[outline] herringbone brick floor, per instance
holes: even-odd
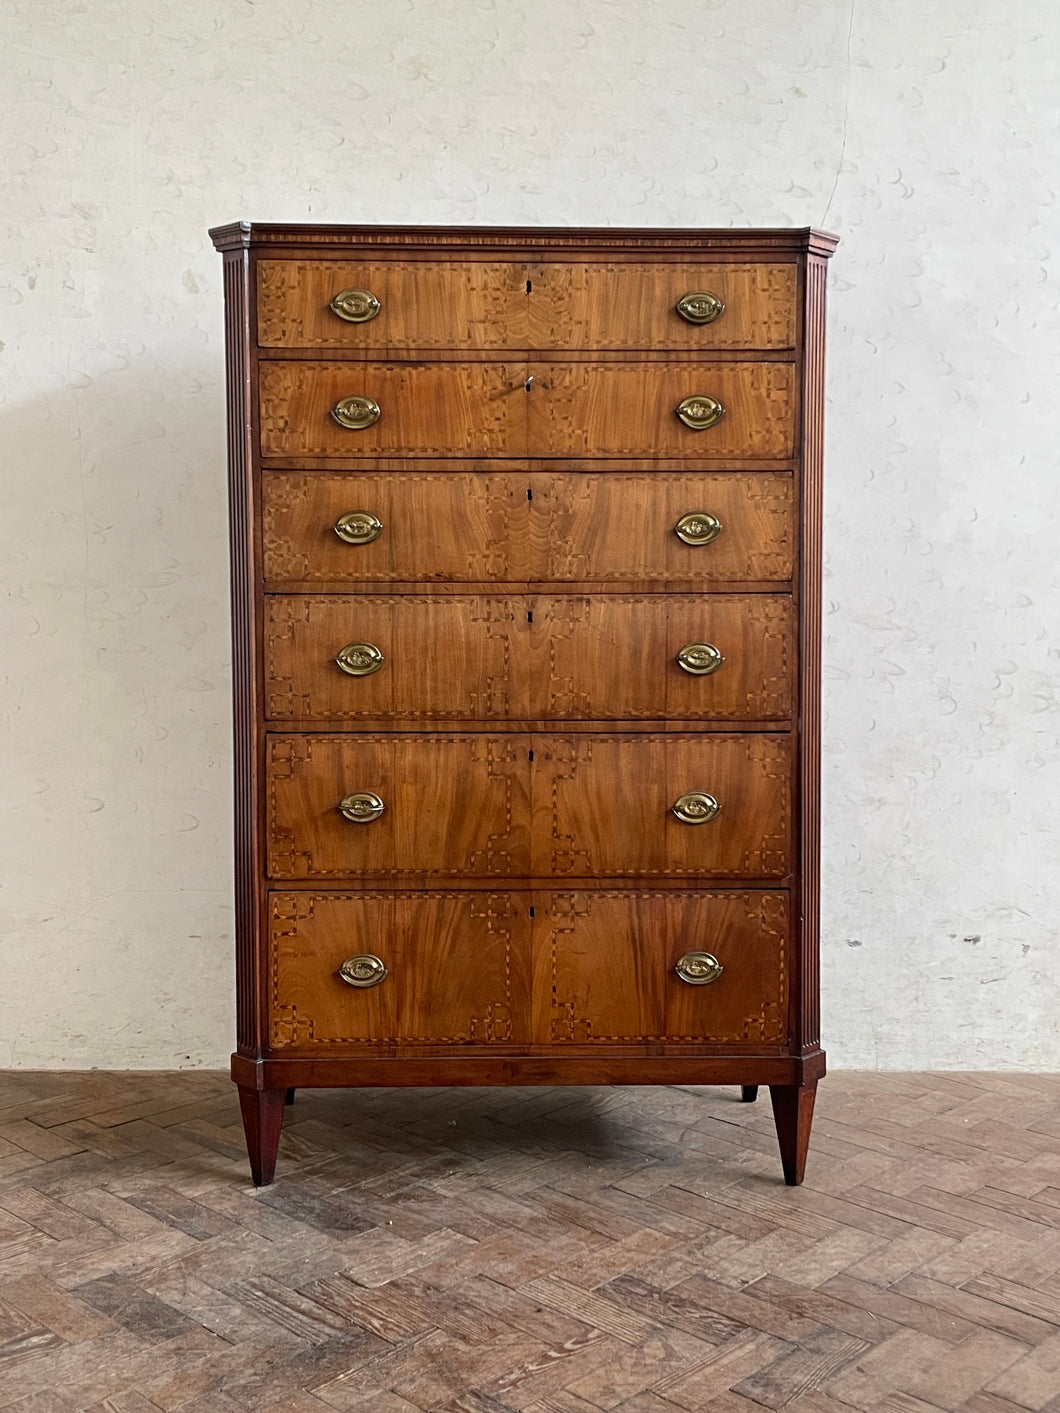
[[[752,1413],[763,1408],[802,1413],[1060,1410],[1060,1076],[836,1074],[822,1082],[805,1186],[784,1188],[767,1099],[741,1106],[736,1089],[302,1091],[287,1116],[276,1185],[259,1191],[250,1186],[234,1088],[221,1074],[11,1074],[0,1077],[0,1407],[7,1413],[243,1413],[598,1413]]]

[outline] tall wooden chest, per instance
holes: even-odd
[[[825,268],[836,238],[811,230],[570,230],[241,225],[211,232],[225,264],[234,635],[238,1041],[233,1059],[255,1182],[272,1180],[288,1090],[320,1086],[628,1083],[769,1086],[787,1182],[801,1181],[817,1080],[824,1072],[818,1017],[820,559]]]

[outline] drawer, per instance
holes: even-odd
[[[792,737],[778,734],[537,736],[533,737],[533,846],[538,877],[728,877],[778,879],[790,874],[792,863]],[[684,822],[673,811],[681,799],[696,822]],[[711,802],[719,808],[713,818]]]
[[[533,719],[613,720],[658,719],[779,721],[791,718],[794,625],[791,598],[771,595],[716,596],[348,596],[270,595],[265,598],[264,656],[266,712],[271,719],[298,721],[371,721],[383,724],[454,720]]]
[[[270,736],[267,749],[267,840],[269,874],[276,879],[456,877],[467,878],[711,877],[777,879],[790,872],[792,754],[788,735],[600,735]],[[712,798],[720,808],[716,818],[688,824],[673,814],[674,804],[688,794]]]
[[[432,892],[274,892],[270,895],[267,974],[268,1046],[273,1051],[323,1051],[362,1046],[660,1043],[757,1047],[787,1040],[790,932],[788,895],[782,892],[592,891]],[[689,952],[706,953],[721,968],[707,984],[688,984],[674,969]],[[712,976],[716,969],[707,961],[699,966]]]
[[[722,596],[666,595],[636,596],[610,595],[537,597],[533,598],[531,715],[536,718],[584,720],[682,719],[768,721],[789,720],[793,711],[794,614],[790,597],[766,595]]]
[[[349,458],[407,455],[467,457],[526,455],[526,372],[524,363],[319,362],[276,360],[260,364],[260,404],[261,452],[266,457],[336,457]],[[334,418],[350,398],[369,398],[380,411],[376,421],[361,427],[343,426]]]
[[[408,876],[526,876],[530,871],[527,739],[478,735],[398,736],[269,736],[266,753],[267,835],[268,869],[273,878],[307,879],[358,875],[366,879]],[[383,812],[373,819],[369,804],[362,796],[373,796],[383,803]],[[339,812],[342,801],[361,816],[351,820]]]
[[[790,930],[788,894],[781,892],[681,892],[589,891],[535,893],[533,1014],[534,1039],[542,1043],[699,1043],[754,1046],[783,1044],[788,1038],[789,941]],[[674,969],[689,952],[703,952],[720,964],[721,972],[705,984],[689,984]],[[708,961],[698,968],[709,976],[715,971]]]
[[[529,913],[523,896],[503,893],[375,892],[356,894],[298,892],[270,894],[269,905],[268,986],[268,1043],[272,1050],[376,1044],[486,1045],[526,1039],[529,1006]],[[352,979],[369,985],[348,984],[339,972],[345,962]]]
[[[795,371],[789,362],[667,363],[471,363],[319,362],[276,360],[260,365],[261,451],[265,457],[357,458],[386,456],[491,457],[553,456],[614,458],[643,455],[695,460],[791,458],[794,444]],[[376,420],[359,427],[340,425],[336,418],[351,398],[360,400],[352,411],[378,410]],[[706,427],[690,427],[677,414],[682,404],[699,414],[723,409],[719,419]]]
[[[706,588],[747,581],[790,581],[795,557],[794,487],[790,472],[716,473],[598,473],[531,476],[535,565],[543,580],[585,582],[646,581],[658,586],[693,583]]]
[[[532,292],[528,302],[531,333],[526,348],[627,349],[785,349],[795,346],[796,267],[790,263],[736,264],[670,264],[602,262],[568,263],[536,263],[530,270]],[[705,296],[687,311],[702,322],[692,322],[678,312],[678,303],[690,294]]]
[[[526,349],[528,322],[525,265],[517,262],[308,261],[264,260],[257,264],[258,343],[264,347],[316,347],[349,350]]]
[[[266,581],[317,581],[361,583],[525,581],[531,573],[528,489],[534,480],[523,474],[447,473],[301,473],[270,471],[263,474],[263,550]]]
[[[526,598],[423,596],[269,596],[265,600],[264,644],[266,708],[268,717],[300,721],[317,720],[400,719],[406,722],[527,717],[529,683]]]
[[[603,262],[407,261],[265,260],[257,263],[257,327],[260,347],[313,347],[349,350],[572,349],[785,349],[795,346],[795,264]],[[677,307],[692,294],[700,299],[682,306],[690,317],[680,314]]]
[[[612,458],[644,455],[702,461],[727,458],[788,459],[794,454],[795,366],[785,362],[646,363],[594,362],[529,364],[534,380],[527,398],[529,447],[533,455]],[[712,425],[695,428],[685,424],[677,413],[683,403],[689,416],[724,411]]]
[[[793,483],[790,472],[638,473],[305,473],[270,471],[263,475],[263,549],[266,581],[351,583],[556,581],[563,582],[645,581],[659,586],[696,583],[705,587],[755,581],[790,581],[795,547]],[[344,540],[335,528],[349,516],[345,532]]]

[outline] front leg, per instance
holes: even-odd
[[[770,1094],[786,1185],[799,1185],[803,1179],[811,1128],[817,1084],[816,1080],[811,1083],[800,1085],[770,1085]]]
[[[273,1181],[285,1108],[286,1090],[282,1088],[257,1090],[239,1086],[239,1097],[253,1181],[256,1186],[267,1185]]]

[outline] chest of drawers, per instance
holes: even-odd
[[[232,1060],[255,1182],[272,1181],[287,1093],[301,1086],[674,1083],[769,1086],[786,1181],[801,1182],[817,1081],[825,1071],[818,1024],[819,661],[824,282],[835,238],[819,232],[386,228],[234,224],[210,232],[224,259],[229,418],[236,771],[237,1048]]]

